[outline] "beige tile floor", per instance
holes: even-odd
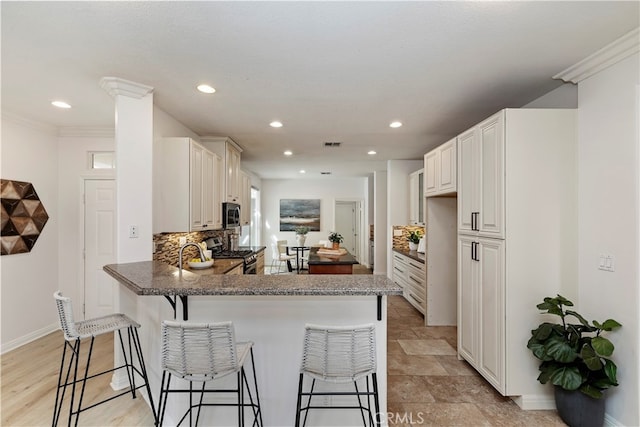
[[[424,317],[401,296],[390,296],[388,300],[388,377],[387,415],[390,427],[423,426],[493,426],[497,427],[526,426],[536,427],[545,426],[566,426],[554,411],[522,411],[511,399],[503,397],[472,368],[464,361],[458,360],[456,354],[457,331],[455,327],[424,327]]]

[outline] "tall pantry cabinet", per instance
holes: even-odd
[[[458,353],[472,365],[502,394],[532,399],[547,392],[536,380],[538,363],[526,346],[531,331],[541,320],[536,305],[545,297],[564,292],[571,296],[577,279],[577,215],[576,110],[536,109],[505,109],[458,136]],[[518,404],[527,405],[522,399]]]

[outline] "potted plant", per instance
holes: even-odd
[[[419,242],[422,236],[420,230],[415,230],[417,231],[410,231],[407,237],[407,239],[409,242],[409,249],[414,251],[417,250]]]
[[[295,229],[296,239],[298,246],[304,246],[306,239],[306,235],[310,230],[310,228],[306,226],[296,226]]]
[[[328,237],[328,240],[332,242],[333,246],[333,249],[339,249],[340,243],[342,243],[344,239],[342,235],[336,232],[331,232]]]
[[[569,426],[602,426],[604,421],[604,398],[603,391],[610,387],[618,385],[616,376],[617,366],[610,358],[614,350],[614,345],[601,334],[620,328],[621,324],[611,318],[601,323],[594,320],[591,325],[580,313],[564,308],[573,306],[572,302],[560,295],[554,298],[547,297],[536,307],[546,313],[559,316],[562,323],[544,322],[532,331],[527,346],[541,362],[539,368],[540,374],[537,379],[542,385],[551,382],[554,386],[556,405],[560,416]],[[568,323],[569,317],[575,318],[579,323]]]

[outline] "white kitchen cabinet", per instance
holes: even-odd
[[[504,118],[507,110],[502,110],[461,135],[458,139],[460,154],[458,161],[458,168],[460,176],[458,223],[459,232],[498,238],[504,238],[505,232],[504,189],[505,159],[505,133]]]
[[[424,173],[424,169],[417,170],[409,175],[409,210],[410,216],[409,223],[412,225],[424,225],[424,207],[423,200],[424,196],[423,185],[424,181],[423,177]]]
[[[243,171],[240,172],[241,180],[241,190],[240,192],[241,196],[240,201],[241,208],[240,213],[241,225],[250,225],[251,221],[251,181],[250,176]]]
[[[504,336],[505,300],[504,295],[506,290],[504,286],[505,274],[505,240],[489,239],[460,235],[458,248],[459,269],[458,274],[461,299],[459,310],[458,342],[460,354],[486,378],[500,393],[505,394],[504,376],[505,372],[505,341]]]
[[[155,142],[154,151],[154,232],[185,232],[215,229],[221,227],[219,197],[219,183],[216,177],[216,156],[191,138],[164,138]]]
[[[426,306],[426,281],[424,264],[400,253],[393,251],[393,281],[403,288],[403,296],[417,309],[424,315]]]
[[[224,174],[224,194],[222,200],[224,202],[241,203],[241,176],[240,172],[241,162],[241,155],[242,149],[229,137],[208,137],[201,137],[202,145],[206,148],[220,156],[223,160]]]
[[[451,194],[457,192],[457,144],[456,137],[432,150],[424,156],[425,171],[424,176],[424,196],[428,197]]]
[[[519,404],[547,400],[547,389],[537,382],[538,364],[526,347],[529,331],[539,324],[540,316],[536,306],[544,297],[560,293],[566,296],[577,295],[577,216],[576,111],[555,109],[505,109],[458,136],[458,354],[468,361],[504,396],[520,396]]]

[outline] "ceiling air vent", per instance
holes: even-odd
[[[339,147],[341,146],[341,142],[324,142],[324,146],[327,147]]]
[[[331,175],[331,172],[327,171],[323,171],[319,173],[322,175]]]

